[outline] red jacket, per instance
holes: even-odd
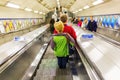
[[[71,36],[72,37],[76,40],[77,36],[76,38],[76,34],[74,30],[71,26],[69,26],[66,24],[64,24],[64,28],[63,33],[69,33]],[[54,34],[57,34],[57,32],[58,31],[54,30]]]
[[[78,21],[78,24],[77,25],[81,27],[82,23],[82,21]]]

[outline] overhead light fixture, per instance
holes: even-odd
[[[77,10],[80,11],[82,11],[82,9]]]
[[[39,14],[43,14],[43,12],[39,12]]]
[[[58,7],[60,7],[60,1],[58,0],[56,0],[57,2]]]
[[[20,6],[9,2],[5,5],[8,7],[19,9],[20,7]]]
[[[38,13],[38,11],[34,11],[34,13]]]
[[[26,11],[32,11],[32,9],[28,8],[23,9]]]
[[[103,0],[97,0],[91,4],[96,5],[97,5],[104,2]]]
[[[90,7],[88,5],[83,8],[84,9],[88,9]]]
[[[45,13],[42,14],[45,15]]]

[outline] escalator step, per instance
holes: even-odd
[[[70,70],[69,64],[68,64],[66,69],[59,69],[56,56],[54,55],[52,50],[51,50],[49,46],[48,49],[43,57],[43,58],[39,66],[39,70],[38,68],[35,78],[34,76],[34,80],[72,80],[72,74]]]

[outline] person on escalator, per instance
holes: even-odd
[[[64,15],[61,15],[60,20],[63,22],[64,26],[63,33],[68,33],[75,41],[77,45],[76,37],[77,38],[75,30],[72,28],[73,27],[67,24],[68,20],[68,18],[66,14],[62,14]],[[73,53],[76,53],[77,52],[75,48],[75,47],[70,44],[69,45],[69,53],[71,57],[73,57]],[[55,29],[54,32],[54,34],[57,34],[58,33]],[[69,60],[69,55],[68,58]],[[68,60],[67,61],[68,63]]]
[[[55,20],[53,18],[51,19],[49,25],[50,23],[50,31],[52,35],[54,31],[54,26]]]
[[[60,69],[65,69],[66,68],[67,60],[67,56],[69,55],[68,44],[68,43],[72,43],[70,44],[74,43],[75,45],[75,42],[73,38],[68,34],[67,33],[63,33],[64,28],[64,24],[60,21],[58,23],[57,21],[54,25],[55,29],[56,30],[58,34],[53,34],[52,37],[50,44],[52,49],[54,50],[54,54],[55,54],[58,60],[58,65]]]
[[[93,16],[90,16],[90,21],[89,21],[87,26],[86,29],[92,32],[96,32],[97,30],[97,24],[95,20],[94,21]]]
[[[79,17],[78,19],[78,24],[77,22],[78,27],[81,27],[82,23],[81,19]]]

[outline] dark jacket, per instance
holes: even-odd
[[[54,29],[54,24],[50,24],[50,31],[53,35]]]
[[[97,24],[94,20],[93,22],[89,21],[87,27],[87,28],[89,31],[93,31],[96,32],[97,28]]]

